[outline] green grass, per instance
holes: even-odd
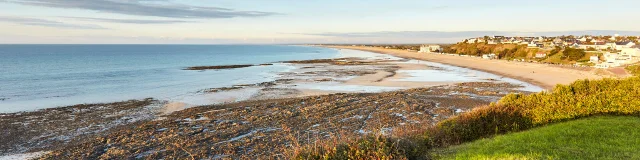
[[[521,132],[497,136],[493,138],[483,139],[461,145],[451,147],[437,152],[441,155],[435,156],[444,159],[640,159],[640,117],[614,116],[600,116],[571,121],[558,123]]]
[[[640,64],[634,64],[636,65],[632,65],[625,68],[629,73],[636,76],[640,76]]]

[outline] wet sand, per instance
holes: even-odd
[[[232,103],[242,101],[246,101],[272,99],[293,98],[308,96],[326,95],[333,93],[378,92],[379,91],[364,91],[356,89],[363,89],[379,87],[394,90],[436,86],[459,83],[454,81],[440,82],[400,81],[403,79],[412,76],[402,73],[397,73],[397,71],[404,70],[429,70],[434,68],[425,64],[402,63],[407,59],[392,60],[388,59],[337,58],[335,59],[327,59],[296,61],[287,61],[292,67],[298,68],[287,72],[281,72],[277,80],[255,84],[243,84],[218,88],[213,88],[205,89],[198,92],[205,94],[204,99],[218,103]],[[181,102],[173,102],[168,104],[167,108],[171,111],[176,111],[181,109],[177,107],[173,104],[180,104],[183,109],[198,105],[188,104]],[[356,90],[345,90],[342,86],[346,88],[355,86]],[[324,88],[329,86],[335,88],[335,90]]]
[[[592,71],[585,71],[556,67],[550,65],[521,62],[516,62],[500,60],[487,60],[479,58],[469,57],[454,56],[439,54],[421,53],[402,50],[388,49],[376,47],[348,46],[323,46],[325,47],[341,49],[349,49],[367,51],[391,55],[404,58],[416,59],[453,65],[483,71],[516,79],[534,84],[542,87],[546,89],[551,89],[558,84],[568,84],[580,79],[599,79],[605,77],[598,75]]]

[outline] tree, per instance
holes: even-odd
[[[552,51],[551,49],[549,56],[552,56],[558,53],[562,50],[562,48],[558,46],[556,46]]]
[[[570,61],[574,61],[578,60],[582,58],[586,55],[586,52],[582,49],[566,48],[563,52],[562,60],[563,59],[565,59]]]

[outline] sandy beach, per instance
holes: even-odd
[[[586,71],[563,68],[553,66],[545,64],[541,64],[521,62],[516,62],[500,60],[489,60],[471,57],[452,56],[441,54],[437,54],[421,53],[402,50],[389,49],[374,47],[350,46],[323,46],[325,47],[341,49],[349,49],[367,51],[391,55],[404,58],[416,59],[453,65],[487,72],[528,82],[542,87],[549,90],[558,84],[568,84],[580,79],[597,79],[604,78],[603,76],[597,75],[592,71]]]

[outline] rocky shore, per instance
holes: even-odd
[[[298,146],[340,138],[356,138],[366,134],[393,134],[402,130],[424,128],[446,118],[491,102],[510,92],[522,92],[517,90],[520,86],[504,83],[480,82],[458,84],[380,93],[361,93],[339,94],[282,99],[252,101],[190,108],[167,115],[160,115],[154,104],[161,103],[150,99],[129,101],[107,104],[80,105],[22,113],[0,114],[0,126],[7,129],[2,137],[16,137],[9,139],[3,139],[1,149],[3,154],[49,151],[43,159],[129,159],[134,158],[155,159],[194,158],[198,159],[273,158],[282,158],[288,156],[283,154]]]
[[[198,66],[188,67],[183,70],[205,70],[222,69],[227,69],[242,68],[254,66],[256,65],[222,65],[218,66]]]
[[[61,149],[65,147],[85,143],[85,141],[107,134],[109,130],[129,125],[138,122],[151,120],[155,119],[159,109],[162,107],[161,102],[150,99],[145,99],[141,100],[134,100],[105,104],[84,104],[58,108],[45,109],[31,112],[7,113],[0,113],[0,128],[2,128],[0,136],[0,155],[4,155],[20,153],[45,151]]]

